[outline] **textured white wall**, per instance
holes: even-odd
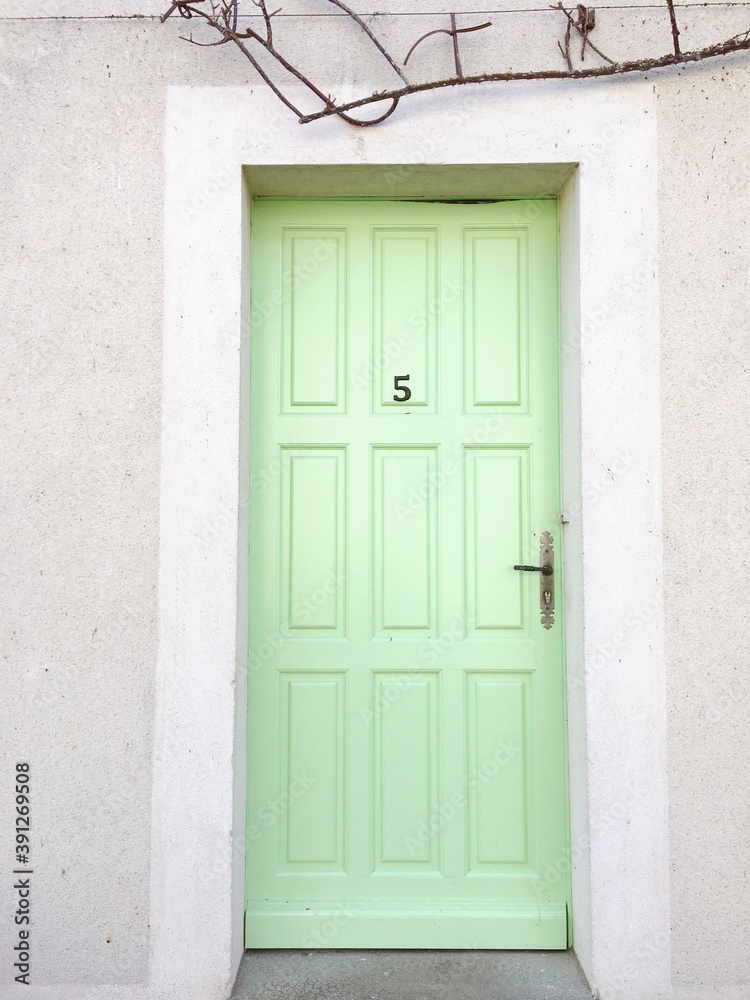
[[[159,520],[163,282],[163,164],[165,78],[187,82],[197,73],[218,82],[227,68],[149,22],[0,22],[0,118],[3,136],[0,166],[2,309],[0,419],[2,446],[2,575],[0,728],[7,781],[1,793],[0,854],[4,873],[11,862],[10,766],[17,759],[29,759],[33,775],[34,984],[141,984],[148,980],[151,805]],[[10,954],[12,893],[0,892],[3,956]],[[13,970],[5,957],[0,964],[0,997]],[[246,80],[244,65],[233,62],[228,77],[239,84]]]
[[[750,514],[750,360],[748,345],[750,274],[750,134],[740,110],[750,96],[750,75],[745,67],[727,72],[720,63],[709,71],[692,71],[659,84],[660,158],[659,162],[662,306],[663,465],[665,548],[665,587],[672,863],[673,975],[676,985],[750,984],[750,802],[747,776],[750,769],[750,632],[745,613],[750,595],[750,584],[743,570]]]
[[[81,20],[82,15],[155,14],[162,6],[60,0],[37,7],[34,15],[79,20],[0,20],[1,175],[4,335],[1,342],[3,453],[2,509],[4,539],[2,641],[4,762],[27,757],[38,779],[34,808],[36,984],[123,984],[126,996],[148,980],[153,691],[155,679],[163,288],[163,152],[166,85],[261,85],[232,48],[200,50],[177,40],[185,21]],[[674,984],[696,1000],[750,983],[748,729],[743,722],[749,697],[746,575],[732,569],[742,557],[750,491],[747,349],[749,136],[746,124],[750,63],[745,56],[652,77],[657,98],[662,365],[667,710],[669,726],[672,952]],[[509,29],[488,40],[466,38],[464,61],[538,60],[559,35],[553,13],[525,15],[523,52]],[[608,51],[633,53],[643,42],[663,50],[669,39],[662,14],[643,10],[634,32],[629,12],[600,13],[597,41]],[[682,10],[685,46],[744,29],[742,9]],[[303,45],[310,64],[327,55],[323,25],[296,37],[288,21],[289,46]],[[336,74],[345,79],[375,71],[375,63],[354,47],[344,52]],[[386,32],[410,40],[437,23],[411,18],[392,22]],[[8,894],[0,896],[2,934],[11,926]],[[418,123],[422,98],[396,112]],[[9,825],[1,824],[0,853],[10,859]],[[446,52],[436,41],[434,64],[447,71]],[[627,95],[629,83],[592,85]],[[10,17],[19,9],[3,0],[0,14]],[[59,986],[59,996],[77,996],[76,986]],[[626,540],[613,535],[613,555]]]

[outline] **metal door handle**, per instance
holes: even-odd
[[[548,532],[543,532],[540,537],[540,566],[525,565],[514,565],[513,569],[519,571],[540,573],[540,608],[541,624],[543,628],[550,629],[554,623],[555,598],[554,593],[554,565],[555,561],[552,535]]]
[[[513,569],[518,571],[539,572],[546,576],[551,576],[554,571],[552,565],[546,563],[540,567],[528,565],[514,565]]]

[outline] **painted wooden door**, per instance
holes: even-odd
[[[482,204],[259,200],[253,214],[249,741],[246,938],[248,947],[563,948],[567,943],[568,846],[558,510],[560,501],[556,206],[552,201]],[[538,563],[540,534],[553,532],[557,558],[557,624],[546,630],[539,619],[539,574],[514,571],[514,563]]]

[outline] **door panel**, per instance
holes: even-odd
[[[385,362],[392,360],[406,373],[416,373],[409,384],[411,395],[408,405],[418,411],[434,412],[436,392],[436,355],[435,351],[437,318],[434,306],[438,281],[437,270],[437,234],[435,230],[405,229],[386,229],[378,227],[373,229],[373,275],[372,298],[374,364],[379,370],[378,391],[373,412],[381,412],[382,408],[394,409],[401,405],[394,400],[392,365]],[[406,333],[400,343],[394,343],[393,334],[397,329]]]
[[[291,276],[284,311],[284,351],[281,368],[284,385],[284,412],[294,412],[307,407],[313,412],[321,406],[332,412],[344,412],[346,395],[346,355],[347,321],[346,297],[339,292],[346,287],[348,262],[346,231],[322,228],[318,230],[284,230],[281,274]],[[308,321],[312,315],[319,319],[314,325]]]
[[[527,286],[526,266],[528,250],[526,233],[498,228],[468,228],[463,231],[464,247],[464,292],[465,314],[464,337],[467,411],[477,407],[520,407],[525,404],[528,351],[528,327],[524,296]]]
[[[464,455],[464,478],[466,486],[465,518],[466,532],[465,548],[466,569],[465,573],[467,621],[471,623],[471,635],[503,634],[506,629],[522,629],[526,618],[524,606],[525,581],[519,574],[508,572],[508,567],[514,565],[528,529],[524,523],[528,507],[528,458],[526,449],[486,447],[466,447]]]
[[[318,447],[292,448],[281,446],[281,527],[281,549],[284,571],[279,574],[282,591],[283,627],[291,636],[343,636],[346,610],[346,588],[339,584],[344,581],[346,566],[346,447],[322,448]]]
[[[552,201],[472,205],[268,199],[254,206],[250,546],[250,656],[246,930],[248,947],[565,948],[568,939],[568,856],[561,572],[556,207]],[[555,535],[558,623],[547,631],[540,623],[538,574],[515,572],[514,563],[538,564],[541,532]]]
[[[404,632],[434,634],[437,626],[437,568],[438,564],[436,498],[427,494],[418,509],[406,509],[407,496],[434,480],[437,466],[437,448],[376,447],[372,448],[373,460],[373,582],[375,635],[391,635]]]

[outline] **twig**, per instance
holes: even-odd
[[[341,9],[351,17],[362,29],[368,36],[401,79],[408,85],[408,80],[401,69],[382,45],[365,22],[341,0],[328,0]]]
[[[275,84],[252,54],[243,43],[243,38],[252,38],[257,40],[272,54],[277,55],[274,51],[262,37],[250,29],[241,35],[221,23],[206,12],[196,8],[194,4],[203,0],[194,0],[190,4],[184,0],[177,0],[170,8],[165,18],[176,9],[180,11],[180,16],[189,18],[195,15],[205,20],[207,24],[224,36],[223,41],[232,39],[264,81],[282,102],[298,117],[302,116],[302,112],[291,102]],[[317,90],[316,95],[321,97],[329,108],[331,104]],[[201,43],[193,42],[193,44],[200,45]]]
[[[579,34],[584,40],[584,48],[587,41],[590,48],[610,65],[617,65],[611,59],[602,52],[587,38],[587,34],[573,18],[570,12],[564,6],[561,1],[556,4],[551,6],[551,9],[559,10],[564,13],[570,25],[577,30]]]
[[[266,0],[253,0],[253,3],[261,10],[266,26],[266,33],[267,41],[269,46],[273,45],[272,29],[271,18],[280,11],[281,7],[269,15],[265,1]],[[235,25],[234,30],[236,30],[236,18],[235,21]]]
[[[460,59],[457,34],[456,19],[455,13],[450,13],[451,25],[451,32],[453,47],[455,70],[456,68],[456,74],[459,79],[463,79],[463,74]]]
[[[569,19],[566,26],[565,41],[565,47],[564,49],[558,40],[557,44],[566,61],[569,71],[573,70],[572,61],[570,55],[571,20]]]
[[[680,32],[677,23],[673,0],[666,0],[669,13],[675,55],[680,57],[681,53],[679,42],[679,36]]]
[[[461,28],[455,28],[455,15],[451,14],[453,29],[435,29],[420,36],[411,47],[404,60],[404,66],[408,63],[409,59],[419,44],[429,37],[436,34],[446,34],[452,36],[454,40],[454,51],[456,44],[456,35],[484,29],[492,26],[492,22],[486,22],[482,24]]]
[[[577,8],[578,12],[578,26],[582,34],[581,61],[585,61],[585,53],[587,44],[591,44],[588,38],[590,32],[594,29],[596,21],[596,12],[593,7],[589,8],[579,3]]]
[[[161,24],[165,22],[176,9],[181,17],[188,19],[192,18],[193,12],[199,15],[207,16],[204,11],[199,11],[192,7],[184,0],[175,0],[164,15],[160,17]],[[193,3],[199,3],[204,2],[204,0],[193,0]]]

